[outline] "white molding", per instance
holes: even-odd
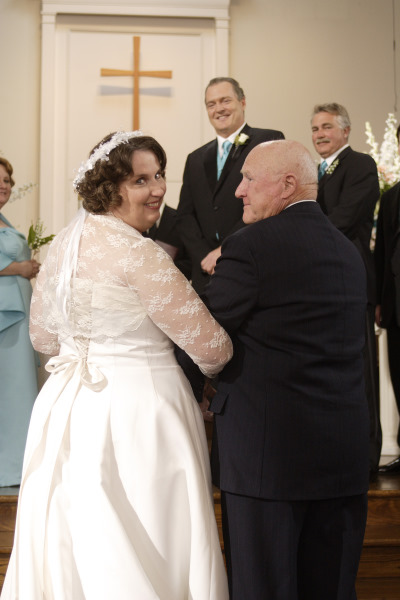
[[[216,19],[216,75],[228,75],[229,73],[229,19],[220,19]]]
[[[62,14],[136,16],[158,16],[208,18],[228,19],[230,0],[218,0],[207,2],[199,0],[157,0],[152,0],[144,5],[143,1],[137,3],[130,1],[126,3],[100,2],[97,0],[81,2],[71,0],[70,2],[64,0],[59,2],[53,0],[53,2],[42,2],[42,14]]]
[[[55,114],[55,88],[54,84],[55,70],[55,30],[56,20],[55,15],[47,15],[42,20],[42,50],[41,83],[40,122],[40,186],[39,184],[40,196],[39,202],[40,210],[40,215],[47,215],[43,220],[48,231],[59,231],[59,229],[54,221],[55,217],[54,204],[54,136]]]

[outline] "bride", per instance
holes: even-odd
[[[84,203],[74,220],[55,239],[38,276],[31,308],[31,339],[36,350],[52,356],[45,368],[51,373],[34,406],[26,447],[13,550],[1,598],[5,600],[154,600],[226,600],[229,596],[214,514],[207,448],[202,417],[187,380],[174,358],[174,343],[186,351],[208,377],[218,373],[233,355],[230,339],[213,318],[167,254],[153,241],[140,235],[157,221],[165,192],[165,153],[157,141],[138,132],[118,132],[105,137],[78,171],[74,186]]]

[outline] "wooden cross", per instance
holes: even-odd
[[[139,77],[142,76],[162,78],[172,78],[172,71],[139,71],[140,49],[140,37],[134,35],[133,42],[133,49],[134,67],[133,71],[101,68],[101,76],[133,76],[133,126],[134,130],[139,130]]]

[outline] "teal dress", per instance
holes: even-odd
[[[32,289],[30,281],[22,276],[0,276],[0,486],[20,485],[24,451],[31,411],[38,392],[37,370],[38,360],[29,337],[29,311]],[[0,219],[9,227],[0,227],[0,272],[11,263],[30,259],[31,253],[24,236],[11,226],[8,220],[0,212]]]

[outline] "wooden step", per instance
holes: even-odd
[[[377,481],[371,484],[368,496],[368,517],[364,543],[357,580],[357,586],[358,600],[400,600],[400,477],[380,476]],[[14,494],[9,495],[0,495],[0,591],[2,586],[12,547],[18,497]],[[222,534],[221,499],[219,489],[213,488],[215,511],[222,551],[224,548]]]
[[[379,579],[357,579],[356,586],[357,596],[357,600],[399,600],[400,596],[400,584],[392,578],[381,578]]]
[[[368,516],[363,548],[359,567],[356,587],[359,600],[400,600],[400,477],[380,475],[376,482],[371,483],[368,495]]]
[[[13,543],[14,533],[18,496],[13,494],[14,495],[0,495],[0,591],[1,591],[11,552]]]

